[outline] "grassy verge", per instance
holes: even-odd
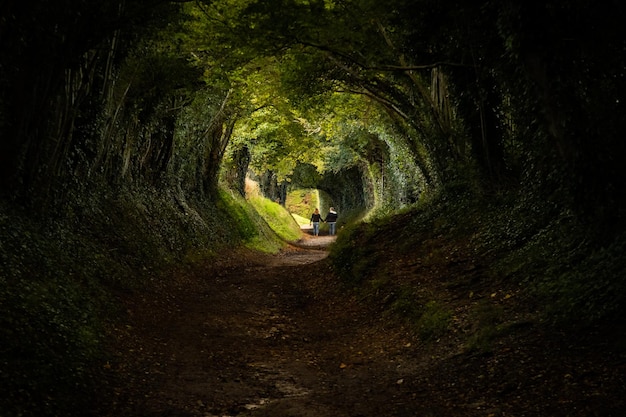
[[[286,241],[295,241],[299,239],[301,235],[300,227],[295,218],[281,205],[261,196],[251,196],[248,200],[252,206],[267,223],[276,234]]]
[[[268,223],[262,214],[255,210],[254,206],[237,193],[229,190],[222,190],[220,193],[220,200],[217,207],[225,212],[229,213],[231,217],[231,226],[233,230],[237,231],[240,238],[249,248],[268,253],[274,253],[280,250],[284,245],[279,236]]]
[[[301,216],[297,214],[293,213],[292,216],[295,220],[297,224],[301,227],[302,226],[306,226],[310,224],[310,222],[309,218]]]

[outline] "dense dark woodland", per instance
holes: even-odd
[[[354,228],[334,252],[339,273],[355,283],[374,274],[380,259],[366,259],[367,245],[383,237],[404,236],[418,246],[425,224],[444,234],[476,233],[476,247],[498,255],[497,278],[519,281],[532,293],[550,326],[609,327],[623,318],[626,289],[626,140],[626,39],[623,28],[626,8],[624,1],[483,1],[472,3],[450,0],[217,0],[3,1],[0,5],[0,415],[4,416],[85,415],[98,388],[104,318],[116,316],[112,293],[140,286],[172,264],[198,259],[256,236],[229,188],[242,191],[246,171],[263,178],[268,198],[283,198],[287,185],[317,188],[343,212],[356,219],[370,210],[383,219],[403,209],[403,221],[386,220]],[[314,162],[309,150],[334,156]],[[387,227],[403,229],[376,234]]]

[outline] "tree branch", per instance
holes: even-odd
[[[429,63],[414,65],[379,65],[373,66],[364,64],[350,55],[340,51],[321,44],[316,44],[298,39],[295,41],[303,46],[305,46],[320,50],[344,59],[356,65],[362,69],[367,70],[394,71],[404,72],[406,71],[430,69],[443,66],[456,67],[466,67],[470,68],[474,65],[444,61],[438,61],[433,63]]]

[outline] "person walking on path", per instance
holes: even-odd
[[[330,207],[328,215],[326,217],[325,222],[329,224],[329,235],[335,235],[336,231],[336,223],[338,215],[333,207]]]
[[[320,221],[322,221],[321,216],[318,209],[316,208],[313,213],[310,220],[310,226],[312,223],[313,227],[313,230],[314,236],[319,236],[319,233]]]

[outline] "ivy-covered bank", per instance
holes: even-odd
[[[33,216],[32,212],[2,204],[0,209],[0,406],[2,417],[90,415],[96,398],[107,398],[98,374],[106,369],[107,357],[102,349],[107,326],[112,324],[120,312],[115,296],[118,292],[141,290],[147,281],[160,280],[171,265],[190,265],[210,259],[226,248],[244,244],[268,251],[275,251],[283,244],[256,212],[237,194],[224,190],[213,200],[191,202],[183,200],[169,192],[155,189],[113,190],[101,187],[98,193],[75,195],[66,205],[44,215]]]
[[[623,315],[626,304],[626,262],[621,254],[626,244],[626,235],[622,232],[598,245],[598,228],[583,223],[569,212],[554,206],[534,204],[533,199],[514,193],[484,195],[480,198],[466,191],[450,189],[445,193],[395,215],[376,218],[346,228],[339,236],[330,254],[335,270],[346,284],[372,303],[383,303],[382,309],[400,313],[421,326],[422,309],[430,303],[442,304],[452,312],[457,301],[449,292],[465,292],[472,310],[482,308],[485,301],[497,304],[496,293],[508,292],[516,295],[525,312],[531,312],[538,325],[554,326],[560,331],[585,332],[592,328],[617,326],[624,323]],[[441,289],[440,293],[424,291],[433,281]],[[452,324],[444,324],[442,333],[457,331]],[[475,322],[473,331],[483,331],[481,323]],[[615,340],[621,340],[621,334],[615,334]],[[429,329],[417,329],[429,333]]]

